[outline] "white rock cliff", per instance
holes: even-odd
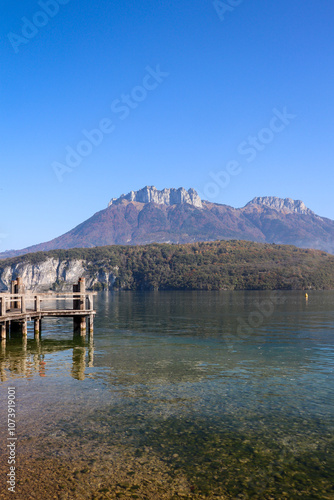
[[[138,191],[130,191],[127,195],[123,194],[118,198],[114,198],[109,202],[108,206],[122,202],[122,200],[133,201],[144,203],[148,203],[153,202],[158,204],[169,205],[188,203],[198,208],[202,208],[202,203],[200,198],[196,191],[191,187],[188,191],[182,187],[177,189],[173,188],[166,188],[160,191],[153,186],[145,186],[144,188]]]
[[[11,280],[21,277],[27,290],[38,291],[50,290],[52,288],[63,290],[71,290],[72,284],[77,283],[80,277],[86,277],[86,286],[89,290],[99,283],[105,288],[109,289],[114,282],[115,278],[113,273],[106,272],[101,270],[95,273],[87,272],[87,262],[80,260],[61,260],[54,258],[49,258],[43,262],[36,264],[26,263],[22,262],[17,264],[9,265],[0,271],[0,291],[6,291],[10,289]]]
[[[315,215],[314,212],[307,208],[303,201],[299,200],[294,200],[290,198],[286,198],[284,199],[276,197],[269,196],[267,197],[257,197],[250,201],[246,206],[256,205],[267,206],[271,208],[289,213],[296,213],[304,215]]]

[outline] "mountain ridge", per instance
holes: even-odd
[[[264,197],[256,197],[246,204],[246,206],[256,205],[260,205],[267,206],[279,210],[283,210],[289,213],[297,213],[305,215],[316,215],[313,211],[306,207],[303,201],[299,200],[294,200],[290,198],[285,198],[285,199],[272,196],[268,196]],[[320,216],[316,216],[320,218]]]
[[[334,253],[334,221],[318,216],[300,200],[284,199],[271,196],[254,198],[241,209],[200,199],[195,189],[174,188],[159,190],[152,186],[146,186],[138,191],[131,191],[127,194],[111,200],[106,208],[96,213],[71,230],[52,240],[22,249],[4,252],[0,254],[1,259],[32,252],[51,250],[55,249],[86,248],[109,245],[142,245],[152,243],[191,243],[199,241],[230,240],[232,239],[258,242],[295,245],[302,248],[314,248]]]

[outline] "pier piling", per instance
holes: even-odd
[[[41,319],[37,318],[35,318],[34,321],[34,336],[35,338],[40,336],[41,332]]]
[[[73,292],[77,292],[81,295],[74,295],[73,305],[73,309],[81,311],[85,310],[86,294],[85,278],[80,278],[77,284],[73,285]],[[86,323],[86,315],[82,316],[78,315],[77,317],[74,317],[74,329],[75,333],[84,336],[86,333],[87,326]]]

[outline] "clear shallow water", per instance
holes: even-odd
[[[135,479],[140,486],[134,493],[130,485],[98,489],[102,498],[116,498],[128,490],[137,498],[145,498],[145,469],[154,483],[155,474],[161,481],[160,497],[172,491],[170,498],[177,493],[189,496],[219,494],[223,498],[273,498],[334,499],[334,378],[334,292],[311,292],[307,302],[302,292],[281,292],[275,295],[270,292],[133,292],[127,293],[100,293],[96,300],[97,315],[93,340],[72,339],[72,321],[60,319],[44,321],[41,342],[34,341],[32,329],[25,343],[18,339],[11,339],[2,348],[0,357],[1,377],[1,405],[5,404],[7,386],[15,386],[18,398],[18,433],[22,455],[31,459],[86,460],[90,467],[106,461],[110,468],[105,472],[111,474],[116,465],[121,476],[123,468],[131,479],[143,462],[143,473]],[[73,488],[69,492],[66,482],[58,498],[85,498]],[[131,457],[138,461],[132,472],[126,468]],[[53,492],[43,492],[44,498],[53,498]]]

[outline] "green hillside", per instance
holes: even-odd
[[[22,263],[38,264],[51,256],[61,260],[84,259],[87,275],[98,275],[101,271],[112,272],[115,277],[114,289],[136,290],[141,289],[150,290],[154,289],[165,290],[169,289],[186,290],[255,289],[259,290],[274,289],[334,289],[334,256],[318,250],[306,250],[284,245],[264,244],[242,241],[232,240],[190,244],[153,244],[142,246],[112,246],[38,252],[0,261],[0,270],[7,266]],[[95,287],[102,289],[102,284]]]

